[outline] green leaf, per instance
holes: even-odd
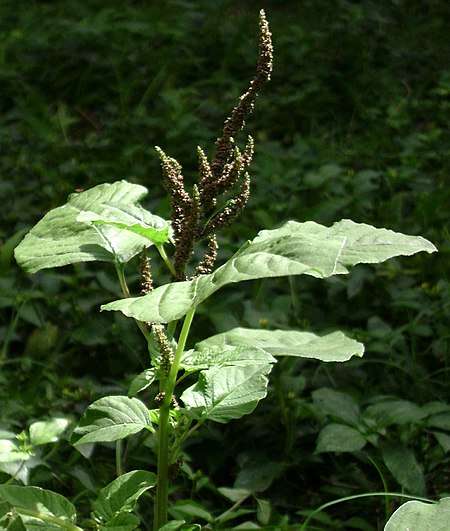
[[[260,400],[266,396],[268,383],[266,375],[271,371],[271,364],[258,364],[253,366],[233,366],[217,367],[201,372],[197,383],[183,392],[181,399],[186,407],[195,417],[203,420],[207,419],[222,423],[226,423],[230,420],[239,418],[252,412]]]
[[[111,202],[102,204],[102,209],[96,212],[88,211],[81,212],[77,217],[77,222],[87,222],[96,225],[108,225],[137,234],[147,239],[152,243],[156,245],[161,245],[170,241],[169,230],[169,223],[164,219],[152,214],[140,206],[117,204]]]
[[[326,452],[354,452],[362,449],[365,445],[367,441],[359,431],[349,426],[335,423],[332,423],[327,425],[320,431],[315,452],[317,453]]]
[[[128,395],[130,398],[134,396],[148,387],[156,380],[157,372],[154,368],[150,368],[145,370],[135,377],[132,381],[129,388]]]
[[[20,509],[36,512],[36,516],[31,517],[30,515],[22,516],[26,529],[60,529],[61,527],[54,523],[38,517],[38,515],[55,517],[68,523],[75,524],[76,520],[76,514],[74,506],[64,497],[53,492],[37,487],[29,487],[5,485],[0,485],[0,501],[8,502],[12,506],[20,513]]]
[[[254,492],[248,488],[239,488],[219,487],[217,490],[225,497],[235,503],[239,501],[244,500]]]
[[[450,435],[444,433],[438,432],[433,431],[432,433],[436,438],[440,446],[441,446],[445,453],[449,453],[450,451]]]
[[[201,526],[198,524],[186,524],[184,520],[172,520],[160,528],[159,531],[201,531]]]
[[[99,399],[88,407],[84,413],[73,433],[71,439],[72,444],[77,445],[94,442],[110,442],[115,441],[136,433],[147,427],[150,421],[148,409],[141,401],[135,398],[129,398],[125,396],[113,396]]]
[[[450,430],[450,412],[448,411],[433,415],[428,418],[426,422],[427,426],[444,430]]]
[[[266,330],[258,330],[242,328],[236,328],[227,332],[215,335],[197,344],[195,350],[202,350],[214,345],[220,346],[231,345],[235,346],[242,345],[257,347],[274,356],[291,356],[318,359],[322,361],[346,361],[354,355],[362,356],[364,352],[364,345],[347,337],[340,331],[323,336],[318,336],[312,333],[296,331]]]
[[[141,470],[135,470],[122,475],[100,490],[98,497],[93,506],[100,516],[106,520],[110,519],[117,514],[134,510],[138,499],[144,492],[152,487],[156,484],[156,477],[153,473]]]
[[[416,424],[426,417],[426,413],[423,409],[412,402],[404,400],[384,400],[386,401],[379,402],[366,408],[363,417],[373,419],[379,428],[383,428],[393,424],[402,424],[411,423]]]
[[[409,493],[417,495],[424,495],[426,491],[424,475],[416,459],[414,453],[408,448],[391,444],[381,445],[381,451],[383,461],[398,483],[406,489]]]
[[[285,469],[285,465],[281,462],[268,461],[266,457],[263,461],[257,459],[251,460],[241,469],[236,477],[233,487],[236,489],[244,489],[253,494],[257,492],[262,492],[268,489],[275,479],[281,475]]]
[[[212,515],[199,503],[195,501],[190,499],[180,500],[170,505],[169,512],[171,516],[175,519],[179,521],[182,519],[188,520],[196,519],[200,518],[210,523],[213,519]]]
[[[257,519],[260,524],[267,526],[269,523],[272,511],[272,506],[270,502],[266,500],[263,500],[258,498],[256,499],[257,505]]]
[[[348,424],[356,426],[359,421],[359,408],[357,403],[347,394],[327,388],[321,388],[313,391],[312,395],[313,401],[317,406],[320,413],[332,416],[332,417]]]
[[[23,451],[12,441],[8,439],[0,439],[0,463],[4,463],[11,462],[28,460],[31,457],[29,453]]]
[[[418,501],[409,501],[400,506],[392,515],[385,526],[384,531],[401,531],[405,530],[412,531],[448,531],[450,519],[450,498],[444,498],[435,504],[429,504]]]
[[[260,232],[254,240],[246,244],[227,262],[211,274],[198,277],[190,281],[171,283],[160,287],[143,297],[133,298],[118,301],[102,306],[102,310],[120,311],[127,316],[146,322],[168,322],[179,319],[222,287],[228,284],[252,279],[305,274],[319,278],[348,273],[350,268],[359,263],[378,263],[395,256],[410,255],[420,251],[435,252],[436,248],[429,242],[421,237],[405,235],[384,229],[379,229],[363,224],[357,224],[349,220],[343,220],[328,228],[313,222],[299,223],[291,221],[278,229]]]
[[[121,512],[116,514],[112,519],[105,524],[100,525],[99,531],[105,530],[110,531],[132,531],[138,528],[140,524],[139,518],[135,515],[128,512]]]
[[[256,347],[248,346],[242,346],[234,347],[226,345],[219,347],[212,346],[208,348],[207,344],[206,347],[199,351],[195,350],[185,352],[181,361],[180,367],[188,371],[193,371],[210,368],[216,366],[242,366],[275,363],[276,359],[264,350]],[[200,345],[196,344],[196,349]]]
[[[67,204],[50,211],[29,232],[15,250],[15,257],[20,266],[31,274],[44,268],[57,267],[74,263],[98,260],[116,263],[124,263],[140,252],[143,247],[151,244],[149,239],[112,226],[99,226],[88,223],[81,223],[76,220],[82,211],[89,211],[100,215],[104,212],[110,212],[112,207],[106,206],[110,203],[123,205],[122,208],[132,207],[146,195],[147,191],[144,187],[123,181],[119,181],[111,184],[102,184],[84,192],[70,195]],[[158,223],[168,225],[162,219],[158,218]]]
[[[58,439],[66,429],[70,422],[67,418],[55,418],[49,420],[36,422],[31,425],[29,429],[30,437],[30,441],[33,446],[36,446],[58,441]]]

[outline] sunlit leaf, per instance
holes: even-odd
[[[151,240],[113,226],[78,222],[77,218],[83,210],[99,215],[108,210],[107,203],[120,204],[122,209],[136,207],[142,215],[143,210],[135,206],[147,193],[146,188],[122,180],[111,184],[102,184],[83,192],[70,195],[66,204],[50,211],[29,232],[15,250],[15,257],[20,266],[30,273],[34,273],[44,268],[56,267],[74,263],[98,260],[110,262],[125,263],[138,253],[145,246],[151,245]],[[157,224],[166,235],[167,224],[161,218],[151,217],[160,220]]]
[[[238,346],[250,345],[262,349],[274,356],[292,356],[318,359],[322,361],[346,361],[354,355],[362,356],[364,352],[364,345],[347,337],[340,331],[323,336],[318,336],[312,333],[296,331],[266,330],[259,330],[243,328],[236,328],[227,332],[215,335],[196,344],[196,350],[203,350],[214,345],[221,346],[229,345]]]
[[[99,531],[132,531],[138,528],[140,524],[139,518],[135,515],[128,512],[120,512],[115,515],[105,524],[101,524],[99,527]]]
[[[76,514],[74,506],[63,496],[45,489],[39,487],[35,487],[8,485],[0,485],[0,501],[8,502],[20,513],[20,509],[28,510],[59,518],[65,522],[74,524],[76,520]],[[28,515],[22,516],[27,530],[61,528],[60,526]]]
[[[31,457],[29,453],[23,451],[12,441],[8,439],[0,439],[0,469],[1,467],[1,463],[4,463],[18,461],[23,461],[28,459]]]
[[[430,504],[415,500],[406,502],[397,509],[390,518],[385,526],[384,531],[398,531],[402,530],[417,531],[448,531],[450,519],[450,498],[443,498],[436,504]]]
[[[199,419],[225,423],[232,419],[236,419],[252,412],[260,400],[266,396],[267,390],[267,375],[271,369],[271,364],[258,364],[253,366],[232,366],[216,367],[201,372],[197,383],[183,392],[181,399],[189,412]]]
[[[132,381],[129,388],[128,395],[130,398],[134,396],[148,387],[156,380],[157,372],[155,368],[151,368],[145,370],[136,376]]]
[[[358,224],[348,220],[343,220],[328,228],[313,222],[299,223],[291,221],[278,229],[260,232],[254,240],[245,244],[230,260],[211,274],[198,277],[190,281],[171,283],[160,287],[143,297],[133,298],[118,301],[102,306],[102,310],[118,310],[130,317],[146,322],[168,322],[179,319],[219,289],[228,284],[253,279],[304,274],[320,278],[324,278],[334,275],[348,273],[351,267],[359,263],[378,263],[395,256],[409,255],[422,251],[433,252],[437,249],[428,241],[421,237],[405,235],[384,229],[378,229],[365,224]]]
[[[71,438],[71,442],[75,445],[85,444],[91,442],[110,442],[121,439],[138,432],[147,427],[150,421],[148,409],[139,399],[122,396],[102,397],[87,408],[74,431]]]
[[[206,346],[200,350],[189,351],[185,353],[181,361],[180,367],[189,371],[205,369],[216,366],[245,366],[262,364],[275,363],[276,359],[264,350],[257,347],[249,346],[240,346],[236,347],[225,345],[220,347],[216,346]]]
[[[36,446],[58,441],[58,439],[66,429],[69,424],[69,419],[63,418],[55,418],[50,420],[34,422],[29,429],[30,437],[30,441],[33,446]]]
[[[128,205],[124,205],[117,203],[104,203],[101,209],[96,210],[98,212],[86,211],[81,212],[77,217],[77,222],[87,222],[96,225],[107,225],[128,231],[148,239],[151,243],[159,245],[166,243],[170,240],[169,230],[170,231],[169,223],[164,219],[152,214],[140,206]]]
[[[153,473],[142,470],[136,470],[121,475],[104,488],[100,490],[97,500],[94,502],[93,507],[103,519],[107,520],[113,517],[116,513],[133,511],[138,499],[144,492],[152,487],[156,484],[156,477]]]

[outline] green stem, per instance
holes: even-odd
[[[177,274],[169,258],[166,253],[163,245],[156,245],[156,247],[162,258],[169,270],[171,274],[175,277]]]
[[[59,518],[42,513],[38,511],[31,510],[20,507],[15,507],[17,513],[36,518],[42,521],[52,523],[70,531],[83,531],[82,528],[68,522]]]
[[[170,410],[172,405],[173,395],[180,363],[194,315],[196,309],[191,309],[185,317],[179,338],[178,344],[174,355],[174,359],[167,379],[161,382],[161,391],[164,395],[159,412],[158,441],[157,480],[156,495],[154,517],[154,529],[155,531],[167,523],[168,501],[168,493],[169,485],[168,481],[169,459]]]
[[[226,516],[227,516],[237,509],[251,494],[246,494],[240,499],[232,506],[223,513],[216,518],[215,523],[217,524],[221,523],[222,520],[225,520]],[[208,528],[208,526],[205,527]]]
[[[402,498],[421,501],[428,503],[435,503],[435,501],[424,498],[416,496],[401,494],[402,493],[380,492],[373,493],[367,493],[356,495],[349,496],[338,499],[324,504],[312,511],[303,523],[299,531],[307,531],[307,525],[314,516],[322,511],[327,508],[340,503],[357,499],[375,496],[389,496]]]
[[[370,455],[367,455],[368,460],[371,462],[376,469],[382,481],[385,492],[388,492],[388,485],[384,476],[380,468],[374,459],[371,458]],[[386,521],[389,517],[389,512],[390,500],[389,496],[385,496],[385,513]]]
[[[117,440],[116,443],[116,473],[117,477],[121,476],[123,474],[122,463],[122,440]]]
[[[125,277],[124,272],[124,268],[122,264],[115,263],[115,266],[117,274],[123,295],[127,298],[131,296]],[[144,323],[140,321],[134,320],[139,328],[147,341],[148,344],[150,344],[151,336],[149,331]]]
[[[0,352],[0,365],[2,365],[7,355],[10,343],[13,337],[17,324],[19,317],[19,311],[21,307],[25,304],[23,302],[15,311],[14,316],[8,329],[4,344]]]

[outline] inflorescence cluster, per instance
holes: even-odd
[[[253,137],[249,136],[243,153],[235,144],[234,136],[244,128],[246,118],[252,113],[259,91],[270,79],[272,69],[273,51],[271,35],[264,11],[260,10],[260,31],[259,55],[256,74],[248,89],[239,99],[238,103],[224,123],[222,134],[215,142],[215,154],[210,162],[201,147],[197,147],[199,174],[198,184],[194,184],[190,193],[186,190],[181,166],[177,160],[168,156],[160,147],[156,147],[161,163],[164,182],[171,199],[171,218],[174,235],[175,249],[173,259],[174,281],[186,280],[186,268],[192,256],[195,243],[207,239],[207,250],[196,268],[195,276],[211,273],[216,260],[218,246],[216,234],[220,229],[231,224],[242,211],[248,201],[250,189],[250,178],[247,171],[252,159],[254,147]],[[153,324],[152,329],[158,346],[161,370],[167,374],[173,359],[173,354],[163,326],[159,324]],[[153,290],[149,259],[144,255],[141,276],[142,295]],[[232,192],[235,197],[219,205],[219,198]]]
[[[195,243],[201,240],[208,239],[208,249],[196,270],[195,275],[207,274],[212,270],[217,256],[217,231],[233,222],[244,208],[248,200],[250,188],[250,177],[246,171],[252,159],[254,146],[253,139],[249,136],[243,153],[235,144],[234,136],[243,129],[246,117],[252,112],[259,90],[269,81],[272,68],[273,50],[270,30],[263,11],[260,11],[260,33],[259,57],[256,74],[247,91],[241,96],[237,105],[225,122],[222,134],[215,143],[215,156],[209,161],[203,150],[198,146],[199,182],[193,186],[191,193],[186,192],[181,166],[176,160],[166,155],[160,147],[156,148],[160,157],[165,185],[171,197],[171,215],[175,246],[174,259],[174,267],[177,281],[186,279],[185,269],[192,255]],[[226,202],[222,207],[218,207],[218,199],[233,190],[239,182],[240,186],[234,198]]]

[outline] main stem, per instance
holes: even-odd
[[[170,461],[169,456],[170,414],[173,399],[173,395],[179,369],[181,359],[192,322],[195,313],[195,309],[191,309],[186,315],[183,323],[173,361],[169,374],[166,380],[161,382],[161,391],[163,394],[163,399],[159,411],[158,444],[157,475],[157,479],[156,496],[154,508],[154,531],[158,530],[167,523],[169,479],[168,477]]]

